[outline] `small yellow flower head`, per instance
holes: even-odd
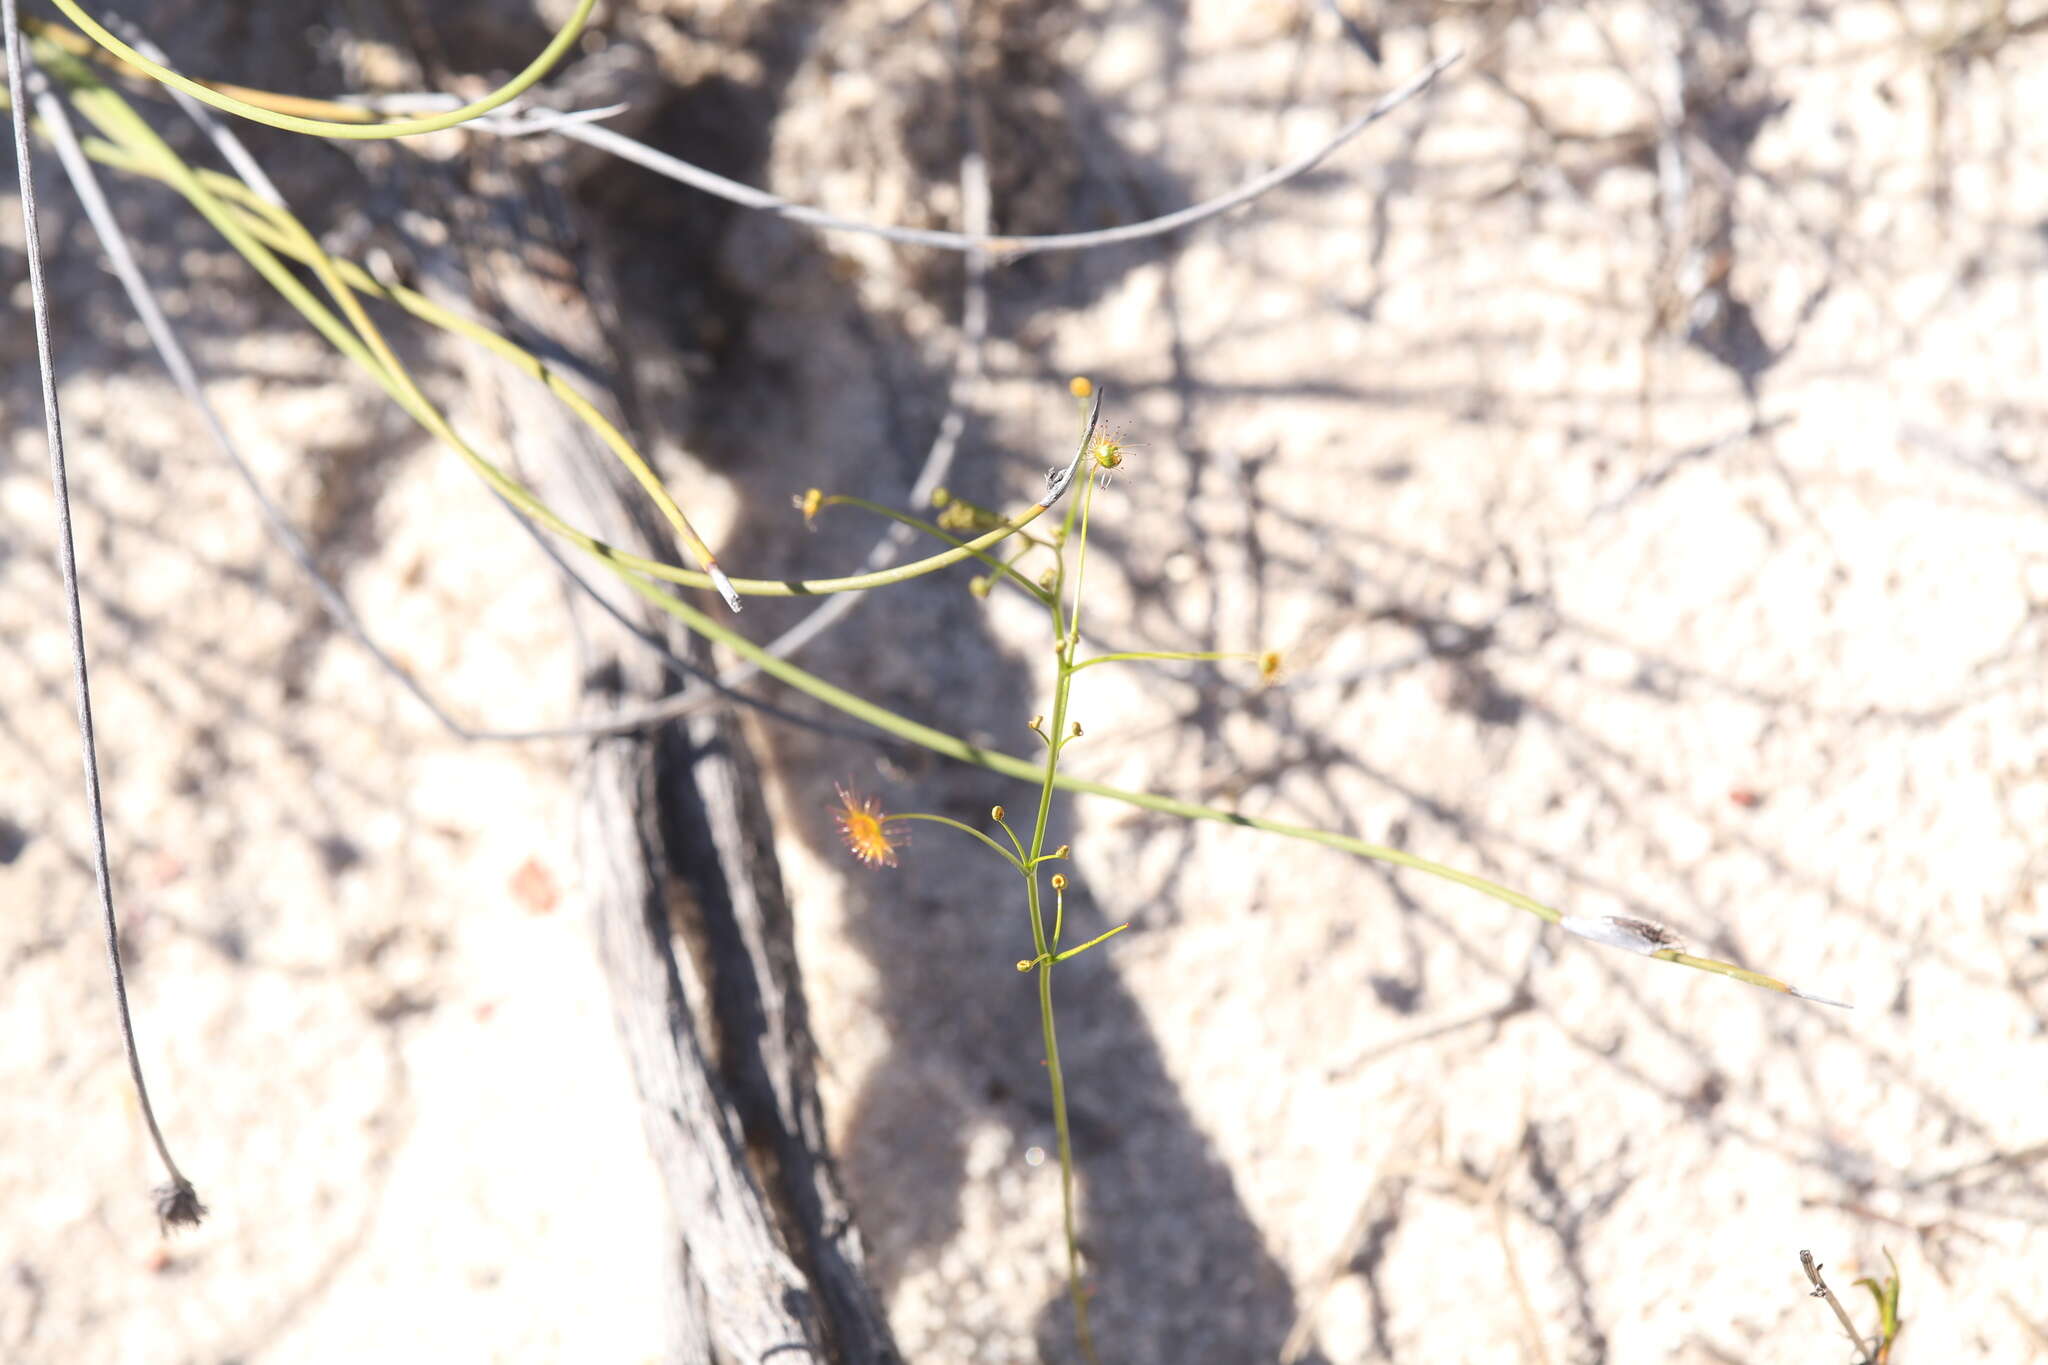
[[[902,831],[890,829],[890,817],[883,813],[876,798],[862,797],[842,786],[836,786],[841,804],[832,812],[840,830],[842,840],[857,859],[868,865],[897,866],[897,848],[908,842]]]
[[[815,518],[822,507],[823,496],[822,491],[816,488],[810,488],[799,497],[793,499],[793,504],[802,512],[807,529],[815,529],[814,522]]]
[[[1069,387],[1070,392],[1075,398],[1084,399],[1091,397],[1095,388],[1092,383],[1086,376],[1076,376],[1070,380]]]
[[[1063,873],[1055,873],[1051,879],[1051,886],[1057,892],[1063,893],[1068,884],[1068,880]]]
[[[1000,823],[1005,819],[1006,813],[1005,808],[999,804],[992,808],[991,813],[991,819],[995,822]]]
[[[1066,844],[1061,844],[1052,856],[1061,859],[1067,858],[1070,854],[1070,845]]]
[[[1032,959],[1021,959],[1016,964],[1016,968],[1020,973],[1029,971],[1036,965],[1036,961]]]
[[[930,495],[930,500],[932,508],[944,508],[952,500],[949,490],[942,486],[934,489]]]
[[[1259,677],[1262,683],[1271,684],[1277,680],[1283,663],[1282,655],[1277,651],[1270,651],[1261,652],[1258,658]]]

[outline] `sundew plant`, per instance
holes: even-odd
[[[873,797],[863,798],[843,789],[835,817],[848,850],[866,864],[896,866],[898,850],[891,823],[925,821],[951,828],[980,842],[1020,879],[1034,956],[1016,962],[1018,972],[1034,974],[1057,1141],[1069,1292],[1080,1348],[1091,1361],[1095,1356],[1074,1208],[1074,1159],[1053,1002],[1053,968],[1121,933],[1127,922],[1072,947],[1065,944],[1065,900],[1070,881],[1064,870],[1045,875],[1043,866],[1068,859],[1070,847],[1045,848],[1063,750],[1084,738],[1084,727],[1074,718],[1074,678],[1090,666],[1151,660],[1250,661],[1271,677],[1278,657],[1214,652],[1130,652],[1083,655],[1082,621],[1089,529],[1097,493],[1126,459],[1125,445],[1100,424],[1101,395],[1087,379],[1076,379],[1071,386],[1085,413],[1076,463],[1050,476],[1060,488],[1080,471],[1080,491],[1051,535],[1020,534],[1021,547],[1001,558],[979,552],[990,572],[970,585],[979,597],[998,586],[1024,593],[1047,612],[1052,635],[1054,664],[1050,713],[1031,716],[1026,726],[1043,746],[1043,769],[1027,837],[1020,836],[1001,803],[990,808],[989,822],[1001,832],[1001,840],[950,817],[927,813],[886,814]],[[906,517],[906,521],[936,538],[954,542],[943,521],[965,530],[994,515],[941,492],[942,526]],[[824,497],[813,490],[801,501],[807,516],[823,505],[859,500]]]
[[[1191,818],[1216,819],[1320,843],[1429,872],[1494,895],[1590,941],[1710,971],[1804,998],[1814,998],[1777,980],[1730,964],[1691,956],[1668,928],[1628,916],[1568,916],[1482,879],[1394,850],[1360,843],[1350,838],[1108,788],[1062,776],[1059,768],[1066,750],[1086,737],[1076,700],[1076,680],[1090,668],[1174,661],[1251,666],[1266,685],[1278,683],[1284,659],[1277,651],[1087,651],[1083,628],[1089,531],[1098,495],[1128,459],[1129,447],[1102,422],[1103,393],[1088,378],[1076,378],[1069,387],[1082,406],[1081,437],[1074,463],[1047,476],[1055,499],[1078,477],[1078,492],[1051,533],[1020,530],[1007,553],[973,550],[988,570],[968,585],[978,597],[1004,588],[1026,595],[1046,612],[1053,646],[1050,708],[1025,724],[1042,746],[1036,804],[1028,824],[1013,825],[1003,804],[992,806],[988,820],[1002,838],[940,814],[886,811],[877,797],[840,789],[834,816],[847,851],[869,867],[898,867],[905,823],[930,821],[978,841],[1020,880],[1034,955],[1016,963],[1016,971],[1034,975],[1057,1144],[1068,1286],[1079,1346],[1090,1362],[1096,1358],[1074,1200],[1074,1158],[1054,1006],[1053,979],[1056,966],[1117,936],[1127,922],[1072,947],[1064,941],[1064,911],[1070,876],[1045,867],[1069,859],[1070,847],[1045,848],[1053,797],[1061,788],[1110,796]],[[952,534],[1002,525],[997,515],[938,490],[933,500],[941,508],[938,524],[854,498],[826,495],[814,489],[795,500],[807,518],[832,505],[850,505],[893,518],[955,548],[967,545]]]
[[[1053,802],[1063,792],[1239,827],[1248,846],[1261,838],[1306,841],[1446,880],[1544,920],[1590,942],[1808,999],[1821,999],[1747,967],[1692,954],[1663,926],[1628,917],[1571,915],[1490,880],[1386,846],[1155,793],[1124,790],[1072,774],[1064,759],[1085,737],[1085,676],[1090,669],[1176,660],[1245,668],[1267,683],[1278,683],[1282,660],[1270,653],[1090,652],[1086,609],[1090,523],[1130,448],[1104,421],[1105,394],[1082,379],[1071,387],[1080,406],[1078,447],[1032,504],[1005,514],[938,493],[935,517],[812,489],[796,499],[806,518],[839,506],[880,515],[938,543],[929,555],[899,564],[810,579],[732,574],[692,526],[679,498],[574,380],[501,334],[331,251],[276,193],[217,112],[316,138],[393,139],[463,127],[484,135],[557,134],[602,147],[751,206],[829,230],[862,231],[987,258],[1081,248],[1180,230],[1296,176],[1433,81],[1454,57],[1438,62],[1390,93],[1323,147],[1214,201],[1132,227],[1035,239],[902,230],[846,222],[733,185],[592,127],[592,116],[522,110],[514,104],[578,44],[596,1],[583,0],[532,64],[485,99],[411,104],[433,112],[392,117],[377,100],[323,101],[198,81],[168,68],[138,35],[125,40],[68,0],[53,0],[74,27],[18,21],[13,0],[4,0],[9,83],[44,381],[60,551],[70,608],[87,791],[102,915],[127,1052],[143,1115],[168,1176],[157,1207],[167,1225],[196,1223],[205,1211],[194,1182],[179,1171],[150,1106],[129,1027],[90,719],[91,712],[34,205],[31,134],[57,155],[173,376],[203,405],[190,371],[106,209],[95,166],[174,191],[335,349],[523,516],[617,578],[648,604],[755,670],[875,730],[1019,785],[1015,816],[995,783],[986,828],[927,813],[891,811],[885,793],[843,790],[835,816],[848,849],[865,863],[917,875],[902,839],[908,824],[929,823],[974,840],[1016,877],[1032,954],[1014,965],[1035,987],[1058,1142],[1069,1290],[1082,1349],[1094,1356],[1074,1202],[1074,1160],[1057,1032],[1054,980],[1059,965],[1108,943],[1124,926],[1077,944],[1066,940],[1067,846],[1046,847]],[[749,596],[821,597],[888,587],[960,566],[973,593],[1018,592],[1041,606],[1050,630],[1050,691],[1042,712],[1023,724],[1038,744],[1031,754],[998,753],[857,695],[742,633],[732,618]],[[689,565],[625,552],[573,523],[456,430],[409,371],[382,329],[391,324],[439,329],[540,381],[621,462],[690,557]],[[171,147],[121,90],[149,97],[175,96],[223,150],[230,171],[195,166]],[[330,608],[375,651],[330,584],[318,583]],[[418,685],[394,668],[394,678],[434,705]]]

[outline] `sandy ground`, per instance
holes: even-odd
[[[1075,772],[1400,845],[1584,913],[1654,917],[1694,945],[1854,1002],[1842,1013],[1586,946],[1468,891],[1322,849],[1089,800],[1061,806],[1085,931],[1133,926],[1058,978],[1098,1328],[1106,1361],[1849,1361],[1796,1256],[1811,1247],[1866,1324],[1858,1277],[1899,1262],[1907,1324],[1894,1361],[2016,1362],[2048,1354],[2047,900],[2038,850],[2048,819],[2048,465],[2038,404],[2048,195],[2043,42],[1965,6],[1766,7],[1733,28],[1625,2],[1516,18],[1484,6],[1389,18],[1378,71],[1315,5],[979,5],[966,48],[1006,232],[1125,222],[1204,198],[1310,146],[1441,50],[1472,53],[1440,87],[1291,188],[1167,243],[1016,263],[995,273],[987,381],[970,393],[956,488],[992,503],[1023,500],[1072,441],[1068,374],[1104,381],[1134,456],[1096,503],[1086,624],[1103,648],[1285,650],[1286,685],[1263,690],[1247,667],[1108,667],[1083,676]],[[567,746],[489,747],[454,742],[327,621],[155,366],[53,173],[45,177],[109,818],[138,1025],[167,1131],[214,1213],[166,1245],[142,1194],[155,1177],[112,1027],[80,796],[29,341],[8,328],[0,575],[0,1356],[10,1361],[650,1360],[659,1316],[660,1200],[580,916]],[[895,871],[853,866],[825,814],[835,780],[966,819],[1027,789],[898,747],[764,724],[831,1116],[900,1342],[915,1362],[1071,1360],[1051,1134],[1018,891],[967,844],[921,829]],[[942,415],[961,302],[957,262],[718,211],[620,174],[595,183],[634,298],[687,377],[660,444],[740,571],[821,573],[855,563],[874,529],[839,511],[807,535],[787,504],[805,486],[900,500]],[[503,513],[154,195],[123,202],[239,440],[378,634],[467,718],[515,726],[565,715],[573,682],[559,583]],[[647,134],[778,192],[857,215],[950,226],[958,205],[949,48],[937,11],[903,1],[760,18],[741,97],[681,89]],[[806,659],[815,670],[952,731],[1022,753],[1047,695],[1046,625],[1019,601],[973,599],[960,574],[872,600]],[[286,169],[312,203],[343,160],[325,152]],[[763,603],[743,623],[763,639],[797,610]],[[25,300],[17,225],[0,260]]]

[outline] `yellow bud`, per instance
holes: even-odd
[[[1083,730],[1081,726],[1078,722],[1073,722],[1071,726],[1071,738],[1080,738],[1083,734]]]
[[[971,594],[977,598],[984,599],[990,594],[993,585],[991,577],[984,575],[979,575],[970,579],[968,586]]]
[[[810,488],[793,502],[801,511],[807,524],[812,522],[822,507],[823,494],[818,488]]]
[[[1276,680],[1282,665],[1282,655],[1277,651],[1265,651],[1258,656],[1259,675],[1262,682],[1270,683]]]
[[[1086,376],[1076,376],[1070,380],[1069,389],[1073,397],[1085,399],[1093,395],[1093,384]]]
[[[951,496],[948,490],[942,486],[933,490],[930,496],[931,505],[935,508],[943,508],[950,502]]]
[[[1051,886],[1057,892],[1064,892],[1068,884],[1068,880],[1064,874],[1054,874],[1051,879]]]
[[[1006,811],[1002,805],[998,804],[993,807],[991,811],[991,817],[993,821],[1000,823],[1005,819]]]
[[[1034,960],[1028,959],[1021,959],[1016,964],[1016,968],[1020,973],[1027,972],[1035,965]]]
[[[1043,715],[1033,715],[1027,724],[1027,728],[1037,731],[1042,730],[1043,724]]]
[[[1045,591],[1052,591],[1057,581],[1056,571],[1049,568],[1042,573],[1038,580],[1038,585]]]
[[[1064,859],[1070,855],[1070,845],[1066,844],[1061,844],[1052,856],[1056,858]]]

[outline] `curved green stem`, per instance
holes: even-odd
[[[381,140],[450,129],[505,105],[539,82],[577,44],[597,0],[581,0],[565,24],[532,63],[495,91],[472,104],[431,117],[365,124],[309,119],[272,111],[223,93],[161,65],[134,49],[92,18],[73,0],[54,0],[58,8],[95,43],[156,80],[220,110],[279,129],[326,138],[352,140]]]
[[[1075,664],[1072,670],[1076,672],[1103,663],[1127,661],[1203,661],[1218,662],[1225,661],[1256,662],[1259,656],[1255,653],[1222,651],[1121,651],[1092,656]]]
[[[1075,947],[1061,951],[1053,956],[1052,962],[1063,962],[1069,960],[1130,928],[1129,921],[1117,925],[1088,941]]]
[[[230,243],[338,349],[362,366],[411,417],[454,449],[495,490],[538,523],[610,565],[693,588],[718,588],[717,577],[621,551],[559,518],[518,481],[469,446],[405,376],[392,373],[364,341],[320,303],[271,253],[271,247],[320,271],[324,261],[353,292],[386,299],[423,319],[494,351],[541,381],[578,414],[642,483],[707,570],[716,561],[630,443],[586,399],[529,352],[406,288],[383,286],[355,265],[328,257],[309,236],[281,225],[283,216],[237,180],[188,167],[110,90],[77,61],[53,46],[37,55],[72,84],[79,109],[116,142],[89,139],[86,149],[104,163],[160,180],[186,197]],[[741,596],[785,597],[826,595],[900,583],[977,557],[1039,518],[1048,508],[1042,501],[986,534],[923,559],[868,573],[816,579],[727,579]]]
[[[995,821],[1006,835],[1017,855],[1019,870],[1028,876],[1029,868],[1034,867],[1043,858],[1027,860],[1024,846],[1006,820],[999,818]]]
[[[888,820],[921,821],[943,825],[969,835],[983,843],[999,855],[1021,875],[1026,875],[1026,868],[1018,855],[1013,854],[983,832],[957,820],[935,814],[923,813],[902,813],[890,812]]]
[[[1098,485],[1096,479],[1089,477],[1079,506],[1080,532],[1078,556],[1072,597],[1071,616],[1062,636],[1062,669],[1064,674],[1071,675],[1074,657],[1078,649],[1080,637],[1079,624],[1082,606],[1088,548],[1088,530],[1093,498]],[[1091,432],[1083,435],[1083,447],[1087,447]]]
[[[197,171],[198,183],[228,203],[243,228],[263,244],[317,270],[325,280],[331,271],[356,293],[382,299],[427,322],[490,350],[542,383],[598,436],[643,488],[705,572],[689,586],[717,586],[711,572],[717,560],[663,484],[633,446],[591,402],[541,360],[501,336],[403,286],[387,287],[353,263],[328,256],[293,216],[266,201],[240,180],[211,171]],[[137,156],[130,150],[91,139],[86,148],[97,159],[133,173],[147,175],[183,189],[156,159]]]
[[[969,544],[928,520],[886,505],[850,495],[824,495],[821,501],[823,506],[842,505],[853,507],[900,523],[956,548],[966,548]],[[1018,573],[1013,567],[1014,560],[1005,561],[983,551],[974,551],[974,557],[989,566],[999,578],[1004,578],[1042,604],[1049,602],[1050,594]],[[1027,544],[1018,554],[1027,553],[1032,546]],[[1034,540],[1029,535],[1022,535],[1021,539]]]

